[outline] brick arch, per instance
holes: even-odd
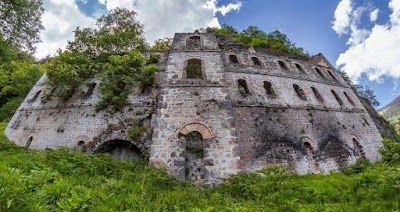
[[[178,129],[177,136],[180,134],[185,135],[186,135],[190,132],[191,132],[195,131],[200,133],[202,135],[203,139],[209,139],[213,138],[213,135],[210,129],[205,125],[201,123],[191,123],[186,125],[179,130]]]
[[[309,143],[314,150],[318,149],[318,145],[314,142],[314,140],[309,137],[305,136],[303,136],[302,138],[301,136],[300,143],[302,145],[307,142],[308,143]]]

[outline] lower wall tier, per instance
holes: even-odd
[[[332,111],[277,108],[253,107],[236,107],[234,110],[237,133],[238,150],[240,158],[240,169],[244,172],[253,172],[271,164],[281,164],[288,165],[294,168],[296,172],[300,174],[317,173],[327,173],[334,171],[341,170],[347,166],[354,163],[358,159],[363,157],[370,161],[376,161],[380,157],[378,151],[382,144],[382,137],[367,113],[359,112],[348,112]]]

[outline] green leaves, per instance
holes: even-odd
[[[4,39],[8,43],[16,47],[21,50],[26,50],[32,53],[35,49],[34,44],[40,42],[39,32],[44,28],[41,22],[41,16],[44,11],[43,4],[42,0],[2,0],[0,3],[0,34]]]
[[[227,25],[223,25],[221,29],[214,28],[212,31],[218,35],[227,35],[233,37],[233,41],[244,44],[254,47],[259,47],[268,48],[285,52],[287,52],[302,56],[309,57],[308,53],[302,48],[298,48],[294,43],[292,43],[286,35],[279,31],[275,31],[268,34],[261,30],[255,26],[250,26],[242,32],[238,32],[237,30],[232,27]]]

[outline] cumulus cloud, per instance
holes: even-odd
[[[228,13],[234,11],[239,11],[242,5],[241,1],[232,1],[228,4],[219,6],[217,0],[123,0],[97,0],[109,10],[119,7],[134,10],[137,14],[138,21],[144,25],[145,36],[148,42],[152,43],[157,39],[165,37],[172,37],[175,32],[191,32],[196,29],[208,27],[220,27],[220,23],[216,15],[219,13],[224,16]],[[37,50],[36,57],[41,58],[55,53],[58,48],[65,49],[68,40],[73,40],[73,30],[78,26],[82,28],[89,27],[95,27],[95,18],[86,16],[80,10],[74,0],[44,0],[45,12],[42,17],[43,23],[46,29],[41,33],[42,43],[37,45]]]
[[[220,27],[219,21],[216,15],[219,11],[223,16],[232,11],[239,11],[242,3],[238,1],[227,5],[218,6],[218,0],[192,0],[188,1],[176,0],[125,0],[100,0],[100,3],[105,4],[108,10],[117,8],[118,7],[132,9],[137,12],[137,18],[145,27],[145,36],[149,43],[153,43],[157,39],[165,37],[172,37],[175,32],[191,32],[197,29],[207,27]]]
[[[48,55],[53,55],[59,48],[64,49],[67,44],[67,40],[72,40],[74,35],[73,31],[79,26],[83,28],[86,27],[93,27],[95,24],[95,19],[91,17],[85,16],[79,9],[74,0],[44,0],[44,5],[45,11],[42,17],[42,22],[45,28],[45,30],[41,32],[42,43],[37,45],[37,51],[35,55],[38,58],[42,58]]]
[[[350,76],[353,80],[357,80],[362,74],[366,74],[371,81],[379,81],[384,76],[389,76],[397,78],[400,78],[400,62],[399,58],[400,52],[400,0],[390,0],[389,7],[392,11],[389,22],[385,24],[375,24],[370,30],[361,28],[356,21],[352,20],[350,22],[350,26],[345,29],[349,29],[352,31],[348,43],[349,47],[345,52],[341,54],[336,62],[337,65]]]
[[[373,22],[374,22],[378,19],[379,9],[378,8],[374,10],[370,13],[370,21]]]
[[[336,9],[334,15],[334,19],[332,28],[336,31],[335,32],[341,35],[346,33],[351,21],[351,13],[353,9],[351,0],[341,0]]]

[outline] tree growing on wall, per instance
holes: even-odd
[[[164,37],[166,38],[159,39],[155,41],[153,47],[152,45],[151,50],[160,51],[164,51],[169,50],[172,44],[172,38],[168,38]]]

